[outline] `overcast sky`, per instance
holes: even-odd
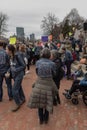
[[[6,35],[9,36],[15,33],[16,33],[16,27],[24,27],[24,29],[26,36],[28,36],[32,33],[35,33],[36,37],[40,37],[41,33],[42,34],[40,26],[44,16],[46,16],[49,12],[53,14],[55,14],[56,17],[59,18],[60,21],[69,13],[72,8],[76,8],[81,16],[87,18],[87,0],[0,0],[0,12],[6,13],[9,17],[8,25],[9,33]]]

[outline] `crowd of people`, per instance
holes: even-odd
[[[40,124],[43,124],[43,122],[48,123],[49,117],[49,113],[53,113],[53,106],[56,104],[61,104],[61,100],[59,95],[60,83],[61,82],[63,77],[67,77],[67,80],[70,80],[72,76],[71,69],[71,64],[76,60],[80,61],[79,52],[82,52],[84,49],[83,45],[82,45],[80,40],[76,41],[72,36],[70,39],[66,39],[64,43],[60,43],[60,46],[57,46],[57,42],[46,43],[42,44],[41,42],[36,42],[38,43],[34,45],[32,44],[28,44],[18,43],[14,45],[8,44],[4,47],[4,41],[0,40],[0,102],[4,101],[3,100],[3,80],[5,79],[7,87],[8,93],[9,101],[14,100],[14,105],[12,109],[12,113],[13,112],[17,111],[26,100],[24,92],[22,88],[22,82],[24,77],[28,72],[29,74],[30,66],[35,63],[37,78],[35,82],[32,86],[32,90],[31,94],[29,98],[28,105],[29,108],[37,108],[38,110],[38,115],[40,122]],[[80,65],[78,70],[74,72],[74,77],[75,77],[72,85],[69,91],[65,93],[64,94],[67,99],[70,99],[72,94],[76,89],[76,88],[87,89],[87,73],[84,74],[82,70]],[[80,81],[75,78],[79,76],[83,76],[83,80]],[[86,61],[87,60],[87,56],[85,56]]]

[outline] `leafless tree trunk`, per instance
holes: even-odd
[[[7,15],[2,13],[1,11],[0,14],[0,37],[2,34],[3,36],[6,31],[7,33],[7,24],[6,23],[8,19],[8,16]]]
[[[42,21],[41,28],[43,31],[45,35],[48,35],[52,34],[53,30],[56,24],[57,25],[58,24],[58,20],[54,14],[48,13],[46,17],[44,17]]]

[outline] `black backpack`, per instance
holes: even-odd
[[[57,67],[56,73],[57,71],[56,79],[57,77],[60,81],[64,76],[64,72],[65,73],[62,67],[61,68],[62,64],[60,59],[58,59],[54,61],[56,64],[56,69]]]
[[[59,59],[54,63],[56,63],[57,69],[57,76],[60,81],[64,76],[65,71],[64,71],[62,67],[62,63],[60,59]]]

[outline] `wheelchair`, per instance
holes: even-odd
[[[76,91],[72,93],[71,98],[72,99],[70,99],[73,104],[75,105],[79,104],[79,96],[82,96],[83,103],[87,106],[87,89],[83,91],[82,91],[78,89]],[[68,90],[67,91],[68,93]]]

